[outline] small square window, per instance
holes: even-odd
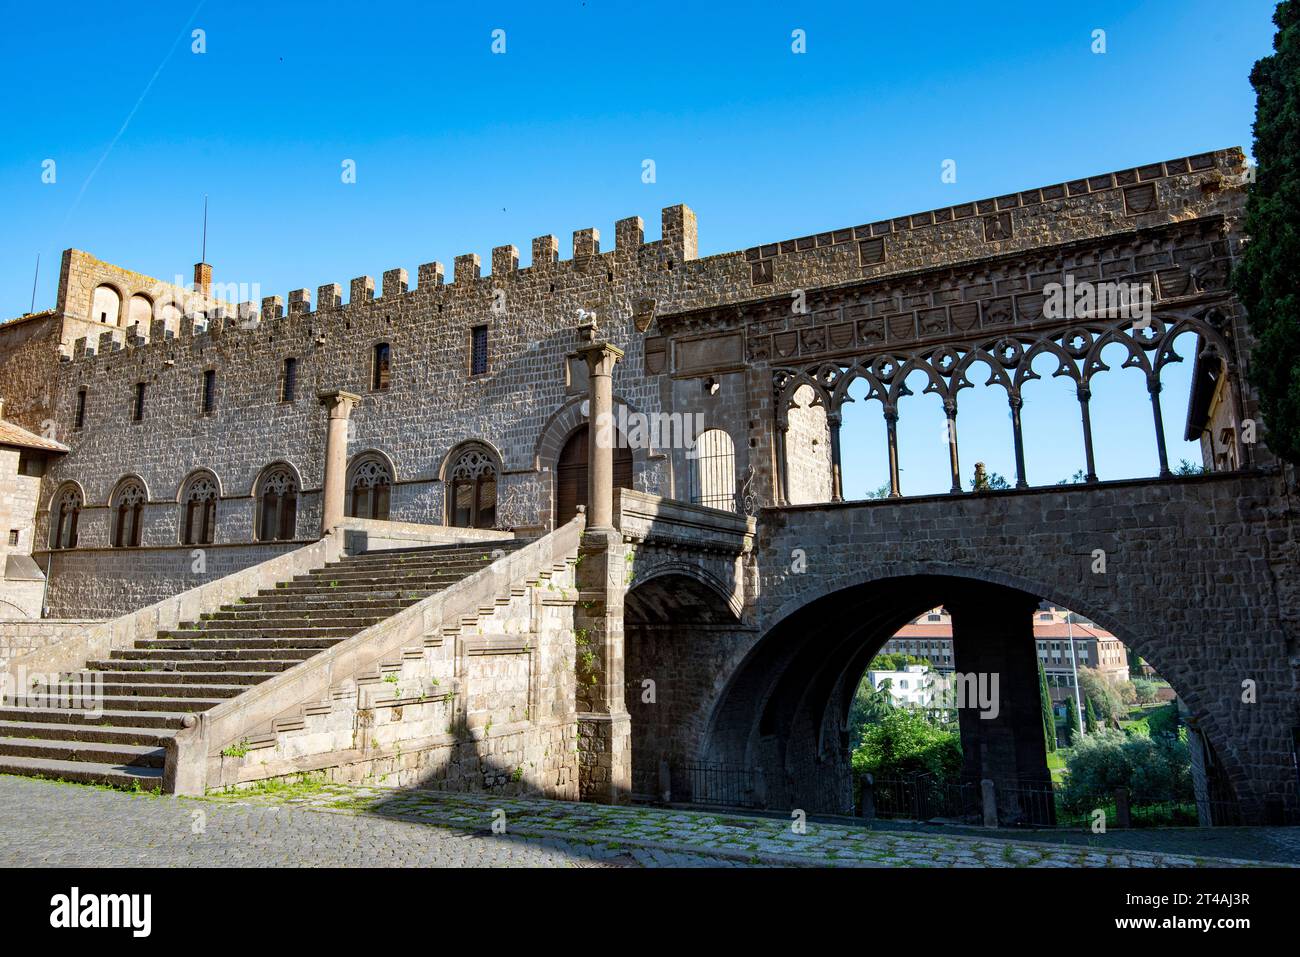
[[[19,544],[19,537],[20,533],[18,529],[11,529],[9,532],[9,538],[8,540],[9,546],[14,547]]]

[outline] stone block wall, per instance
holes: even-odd
[[[149,490],[146,545],[175,543],[179,489],[192,471],[210,468],[223,487],[218,540],[233,543],[251,538],[252,495],[259,475],[274,462],[287,462],[301,478],[300,534],[311,534],[322,475],[324,419],[316,391],[345,388],[363,396],[352,414],[348,453],[380,450],[396,467],[391,517],[398,521],[442,522],[445,515],[444,469],[451,451],[467,440],[479,440],[501,456],[501,523],[538,530],[551,524],[554,457],[577,420],[573,411],[580,398],[569,371],[581,324],[595,318],[601,335],[626,352],[612,379],[616,399],[631,411],[697,413],[733,438],[738,484],[753,465],[758,500],[770,503],[774,468],[772,369],[779,365],[883,341],[916,341],[942,321],[959,328],[972,310],[994,321],[1038,289],[1008,263],[1035,262],[1044,253],[1069,265],[1072,245],[1117,236],[1140,247],[1139,231],[1198,219],[1232,233],[1241,207],[1241,152],[1224,150],[700,258],[694,213],[680,205],[662,210],[661,238],[647,243],[639,217],[619,221],[614,249],[603,251],[594,229],[574,233],[572,259],[561,259],[556,237],[538,237],[526,268],[507,245],[494,250],[486,276],[479,256],[459,255],[450,274],[438,262],[419,266],[414,287],[395,269],[385,269],[379,296],[371,276],[338,283],[288,296],[263,296],[262,309],[239,320],[222,305],[202,329],[183,321],[172,338],[111,336],[106,350],[90,334],[76,337],[70,362],[54,361],[42,391],[59,438],[73,447],[44,480],[43,509],[63,481],[82,485],[89,508],[104,506],[121,477],[137,475]],[[804,487],[797,501],[820,497],[828,486],[828,442],[816,422],[795,429],[792,481]],[[74,250],[67,257],[58,318],[74,333],[93,285],[116,269]],[[636,488],[658,494],[688,495],[690,466],[679,448],[636,456]],[[822,304],[812,293],[876,280],[890,286],[860,315]],[[1190,281],[1164,251],[1134,249],[1134,268],[1165,269],[1175,282]],[[391,387],[372,390],[374,346],[390,346]],[[487,328],[488,371],[470,374],[471,342],[476,328]],[[297,395],[283,402],[280,389],[284,359],[297,360]],[[205,370],[216,372],[215,409],[204,414],[201,385]],[[131,421],[131,405],[137,382],[146,383],[145,420]],[[1214,284],[1219,261],[1189,266],[1204,283]],[[87,390],[86,425],[72,429],[79,389]],[[929,269],[937,288],[908,291],[913,276]],[[5,362],[0,383],[24,373]],[[38,516],[38,537],[49,534],[44,510]],[[104,553],[98,558],[105,570],[121,556]],[[810,311],[791,308],[805,293]],[[1107,267],[1080,258],[1079,269]]]
[[[311,773],[333,780],[509,794],[538,794],[561,799],[578,798],[577,720],[574,711],[575,655],[573,567],[569,565],[534,585],[513,591],[470,625],[449,628],[383,664],[375,674],[335,684],[325,703],[306,707],[299,718],[276,723],[277,730],[209,758],[209,787],[227,787],[265,778]]]

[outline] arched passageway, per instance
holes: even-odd
[[[1036,789],[1050,789],[1033,617],[1042,596],[1002,584],[941,574],[918,574],[875,580],[834,592],[809,602],[773,626],[734,669],[715,701],[698,755],[700,761],[716,767],[749,769],[762,793],[756,805],[830,813],[852,813],[854,804],[848,718],[855,690],[867,666],[899,628],[927,610],[943,605],[951,615],[957,713],[960,729],[962,781],[994,780],[999,790],[998,814],[1003,823],[1051,824],[1052,804],[1027,797]],[[1124,635],[1123,640],[1144,655],[1142,639]]]
[[[626,705],[631,716],[633,795],[640,799],[659,799],[665,788],[660,774],[666,772],[680,778],[669,786],[675,793],[683,793],[684,757],[693,753],[705,732],[708,706],[720,689],[738,641],[739,622],[721,591],[684,570],[661,573],[628,589],[624,604]]]

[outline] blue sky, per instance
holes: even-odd
[[[185,276],[198,258],[203,195],[211,196],[207,257],[223,281],[259,283],[264,296],[403,267],[477,251],[487,265],[492,246],[514,242],[527,264],[529,240],[592,226],[611,244],[615,219],[640,214],[656,239],[661,207],[684,201],[698,212],[702,256],[1219,147],[1250,145],[1250,66],[1271,44],[1270,2],[812,4],[588,3],[374,6],[347,3],[208,3],[8,5],[0,47],[5,93],[0,188],[6,228],[0,234],[0,316],[16,316],[29,309],[36,254],[42,255],[36,308],[53,305],[60,252],[70,245],[157,277]],[[1146,391],[1126,382],[1096,399],[1095,419],[1113,410],[1119,428],[1098,441],[1104,479],[1154,470],[1152,430],[1132,409]],[[1044,398],[1026,414],[1032,482],[1062,479],[1083,463],[1062,423],[1078,423],[1073,399]],[[965,470],[978,457],[1008,477],[1012,471],[1004,400],[963,394],[960,432]],[[946,490],[946,466],[935,472],[926,456],[944,449],[935,435],[912,435],[905,405],[903,463],[908,492]],[[848,448],[848,482],[854,495],[881,482],[871,422]],[[1172,459],[1188,456],[1179,427],[1187,390],[1171,381],[1164,396]],[[939,164],[950,157],[958,163],[956,184],[940,182]],[[191,52],[191,28],[206,30],[206,53]],[[1107,53],[1091,53],[1091,32],[1106,30]],[[793,29],[806,30],[807,53],[791,53]],[[344,159],[356,161],[357,183],[340,182]],[[489,49],[496,28],[506,30],[506,54]],[[56,161],[57,182],[42,184],[42,162]],[[656,161],[657,182],[641,182],[645,158]]]

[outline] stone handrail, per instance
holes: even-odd
[[[207,786],[209,758],[224,748],[268,731],[276,720],[299,713],[304,706],[326,700],[332,686],[371,672],[379,663],[445,625],[456,623],[537,576],[538,572],[558,562],[576,558],[586,517],[581,513],[566,525],[523,547],[505,555],[445,589],[315,655],[207,711],[199,713],[168,742],[163,790],[180,794],[201,795]]]

